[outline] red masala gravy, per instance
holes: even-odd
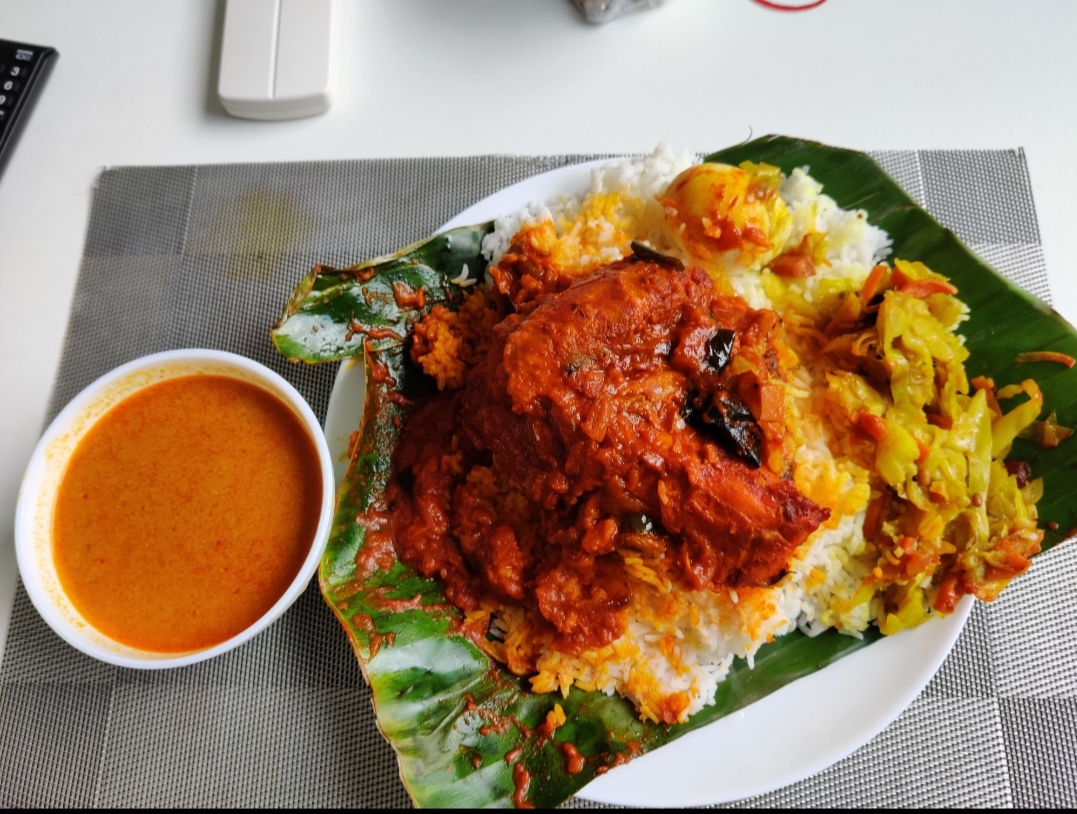
[[[106,413],[78,444],[60,483],[53,521],[53,554],[60,582],[77,610],[99,631],[130,647],[169,654],[204,649],[225,641],[253,624],[281,597],[302,566],[316,531],[323,497],[318,452],[305,427],[287,404],[258,386],[225,376],[198,375],[169,379],[133,394]]]

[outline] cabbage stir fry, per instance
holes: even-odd
[[[999,389],[986,377],[969,381],[964,365],[969,353],[957,331],[969,312],[949,280],[921,263],[902,260],[874,266],[864,275],[831,276],[827,233],[819,230],[817,204],[796,209],[783,202],[783,175],[776,167],[746,161],[738,166],[702,164],[680,175],[661,200],[671,245],[735,289],[740,272],[762,272],[762,286],[785,320],[793,344],[821,394],[812,405],[828,416],[837,453],[862,470],[856,478],[871,487],[863,524],[862,584],[850,604],[876,603],[871,614],[883,633],[891,634],[924,622],[932,612],[948,614],[965,593],[992,601],[1012,578],[1026,570],[1044,538],[1037,526],[1036,503],[1043,494],[1043,480],[1031,478],[1027,464],[1004,461],[1016,436],[1029,437],[1049,448],[1071,433],[1052,416],[1040,422],[1045,400],[1035,380]],[[1034,352],[1016,361],[1073,361]]]
[[[1029,479],[1027,469],[1002,462],[1018,434],[1033,425],[1043,408],[1043,396],[1033,379],[996,391],[990,379],[968,380],[963,363],[969,354],[955,330],[966,314],[955,287],[922,264],[897,260],[892,268],[876,265],[859,293],[848,293],[824,330],[829,339],[821,350],[828,383],[824,403],[847,455],[877,476],[863,526],[868,554],[875,562],[860,591],[884,604],[878,616],[880,630],[888,635],[926,620],[929,609],[949,614],[964,593],[992,601],[1012,578],[1027,569],[1042,540],[1035,505],[1044,492],[1041,479]],[[1026,399],[1006,411],[1002,405],[1021,396]]]

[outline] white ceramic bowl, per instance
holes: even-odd
[[[214,657],[251,639],[284,613],[306,588],[326,547],[333,517],[335,485],[332,461],[320,425],[306,401],[288,382],[266,367],[241,356],[213,350],[188,349],[158,353],[127,363],[95,381],[74,398],[49,426],[34,451],[21,486],[15,521],[15,539],[18,562],[25,588],[33,604],[53,630],[71,645],[94,658],[123,667],[153,669],[185,666]],[[52,553],[52,518],[58,487],[72,452],[96,421],[115,405],[140,389],[170,378],[198,374],[225,375],[259,386],[287,403],[306,428],[318,452],[322,485],[322,501],[316,535],[300,570],[283,595],[260,619],[237,635],[216,646],[191,652],[162,654],[139,650],[115,641],[92,627],[72,605],[58,579]]]

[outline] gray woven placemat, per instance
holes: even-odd
[[[399,782],[393,754],[376,730],[368,694],[344,636],[313,585],[281,620],[245,646],[210,662],[177,671],[142,672],[110,667],[80,654],[50,632],[19,588],[0,672],[0,804],[11,806],[407,806],[408,798]],[[252,357],[285,375],[323,418],[336,366],[312,367],[287,365],[274,353],[267,334],[293,284],[315,263],[347,264],[396,249],[426,235],[457,212],[501,187],[580,158],[480,158],[109,169],[99,179],[50,417],[91,380],[123,362],[158,350],[195,346],[220,348]],[[977,606],[962,637],[935,679],[896,723],[854,755],[811,779],[741,803],[750,806],[1075,805],[1077,793],[1077,546],[1066,545],[1047,553],[992,606]],[[925,206],[1004,273],[1045,300],[1049,294],[1025,160],[1021,151],[963,152],[879,152],[875,157]]]

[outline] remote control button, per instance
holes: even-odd
[[[21,86],[19,82],[9,79],[0,83],[0,91],[11,93],[13,93],[19,90]]]
[[[33,60],[34,56],[33,50],[20,48],[16,49],[15,60],[28,62]]]
[[[10,94],[6,94],[0,93],[0,108],[10,105],[13,101],[13,100]]]
[[[8,71],[8,75],[12,77],[18,77],[22,75],[25,71],[24,66],[14,65]],[[2,67],[0,67],[0,74],[4,73]]]
[[[5,122],[8,114],[6,110],[0,108],[0,131],[2,131]]]

